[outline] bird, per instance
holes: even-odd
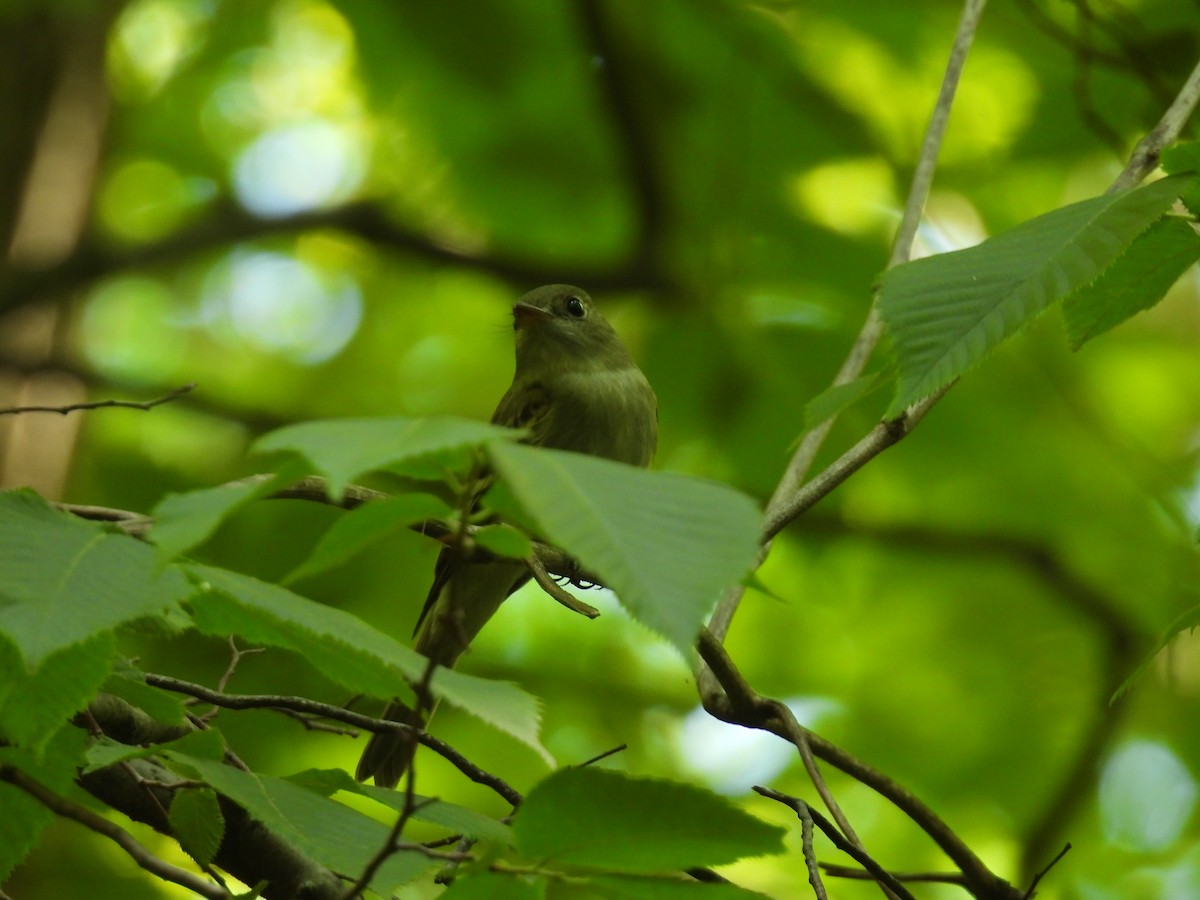
[[[601,315],[588,293],[574,285],[550,284],[529,291],[512,306],[516,366],[511,384],[491,417],[492,424],[524,430],[529,445],[586,454],[647,468],[656,452],[658,436],[658,404],[654,391],[615,330]],[[439,666],[452,667],[504,600],[530,579],[528,568],[519,560],[465,558],[460,549],[447,545],[439,553],[434,579],[416,626],[414,649]],[[355,773],[360,782],[373,777],[376,785],[394,788],[410,764],[415,744],[398,733],[375,733],[364,750]],[[384,711],[385,718],[423,728],[434,710],[422,711],[395,700]],[[478,472],[474,483],[486,485],[487,476]]]

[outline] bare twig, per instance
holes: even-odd
[[[1068,852],[1072,849],[1072,845],[1068,842],[1051,861],[1036,873],[1027,889],[1022,896],[1021,900],[1031,900],[1034,896],[1038,885],[1053,867],[1057,865]]]
[[[814,826],[812,814],[807,803],[799,803],[794,808],[801,821],[802,839],[802,853],[808,872],[808,879],[818,900],[828,900],[828,896],[821,878],[820,871],[816,858],[813,840],[813,830]]]
[[[623,743],[575,765],[576,768],[581,768],[593,765],[618,753],[625,751],[628,745]]]
[[[1126,167],[1110,186],[1106,193],[1111,194],[1130,189],[1140,183],[1157,166],[1161,150],[1178,138],[1184,126],[1193,114],[1200,99],[1200,62],[1198,62],[1179,92],[1158,123],[1136,146]]]
[[[889,873],[898,881],[904,883],[935,883],[955,885],[967,889],[967,882],[963,875],[957,872],[899,872],[893,871]],[[829,876],[851,880],[875,880],[874,876],[864,869],[829,863],[821,863],[820,867]]]
[[[109,408],[123,408],[147,411],[157,406],[173,401],[195,389],[196,383],[189,383],[173,390],[165,395],[150,401],[139,402],[108,399],[60,406],[28,406],[0,408],[0,416],[30,413],[53,413],[65,415],[75,411]]]
[[[838,849],[848,854],[874,877],[883,886],[887,888],[901,900],[916,900],[907,888],[865,852],[845,838],[830,822],[803,800],[783,794],[772,789],[756,785],[753,790],[761,795],[777,801],[792,809],[803,821],[806,814],[810,817],[810,821],[822,830]]]
[[[600,611],[594,607],[581,601],[551,578],[545,566],[537,554],[533,553],[525,561],[531,572],[535,581],[543,591],[565,607],[590,619],[600,617]]]
[[[472,763],[454,748],[424,731],[399,722],[378,719],[335,706],[314,701],[301,697],[281,695],[243,695],[227,694],[175,678],[146,672],[145,681],[153,686],[195,697],[209,703],[229,709],[266,709],[289,710],[341,722],[356,728],[377,733],[397,733],[412,734],[414,740],[428,747],[453,765],[469,779],[491,789],[509,803],[519,805],[522,796],[505,782]]]
[[[168,863],[152,854],[123,828],[91,811],[56,794],[12,765],[0,765],[0,779],[11,784],[28,794],[57,815],[78,822],[93,831],[111,840],[123,849],[137,865],[163,880],[178,884],[198,895],[213,900],[228,900],[232,895],[222,887]]]

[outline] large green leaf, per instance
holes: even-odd
[[[897,394],[887,414],[893,415],[967,371],[1003,340],[1019,330],[1051,304],[1092,281],[1158,219],[1193,181],[1194,176],[1172,176],[1129,192],[1094,198],[1047,213],[972,248],[922,259],[890,270],[881,279],[880,310],[894,343],[899,371]]]
[[[1200,236],[1186,219],[1168,216],[1155,223],[1140,236],[1123,256],[1119,258],[1093,282],[1084,286],[1066,298],[1063,305],[1069,340],[1073,349],[1112,328],[1134,315],[1155,305],[1187,269],[1200,258]]]
[[[505,846],[513,846],[514,839],[509,826],[490,817],[469,808],[428,797],[415,796],[415,807],[411,812],[412,818],[447,828],[452,832],[474,838],[494,841]],[[343,769],[310,770],[291,775],[287,780],[328,796],[340,790],[372,799],[398,812],[404,809],[408,801],[405,792],[358,783]]]
[[[209,784],[213,789],[242,806],[254,818],[309,857],[345,875],[357,877],[388,839],[389,829],[381,823],[345,805],[286,780],[243,770],[218,762],[173,751],[165,751],[164,756]],[[415,851],[402,851],[389,856],[372,882],[372,888],[385,896],[401,884],[411,881],[438,864],[436,860]]]
[[[191,563],[185,568],[208,587],[192,599],[196,623],[201,630],[218,635],[238,634],[253,642],[285,648],[298,653],[327,677],[351,691],[388,699],[400,692],[405,681],[416,682],[422,678],[427,666],[426,658],[346,612],[311,601],[284,588],[229,571]],[[430,689],[447,701],[523,742],[552,764],[552,759],[536,737],[540,716],[537,700],[511,683],[483,679],[440,667],[433,676]]]
[[[38,668],[32,672],[20,662],[20,658],[7,640],[0,639],[0,734],[10,742],[38,749],[62,728],[69,718],[88,704],[110,673],[114,660],[114,639],[111,633],[101,632],[91,638],[64,648],[54,653]]]
[[[340,564],[399,530],[426,519],[445,518],[454,512],[444,501],[432,495],[423,493],[412,493],[367,503],[345,513],[328,529],[306,559],[284,579],[284,583],[290,583],[317,574]]]
[[[694,786],[653,779],[633,778],[617,772],[594,768],[577,768],[558,771],[532,788],[513,823],[519,849],[525,855],[554,862],[606,867],[631,872],[647,872],[726,864],[742,858],[783,852],[784,829],[765,823],[734,806],[729,800]]]
[[[480,445],[487,441],[517,433],[510,430],[472,420],[444,417],[394,418],[344,419],[302,423],[285,427],[260,438],[251,449],[260,453],[286,452],[300,455],[328,479],[331,496],[338,497],[345,485],[363,474],[434,455]]]
[[[276,489],[301,474],[295,467],[288,467],[289,471],[283,474],[176,494],[168,494],[153,510],[155,521],[151,531],[151,537],[163,557],[169,559],[184,553],[208,539],[222,522],[240,508]]]
[[[495,468],[546,539],[579,560],[588,569],[599,574],[636,618],[662,634],[686,654],[693,643],[704,617],[724,588],[742,578],[757,548],[761,516],[752,498],[726,486],[669,473],[652,472],[580,454],[532,448],[498,441],[488,447]]]
[[[178,571],[162,568],[151,546],[55,510],[30,490],[0,493],[0,595],[0,631],[18,647],[30,672],[54,653],[137,618],[160,614],[186,597],[191,588]]]

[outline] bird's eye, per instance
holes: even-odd
[[[573,296],[569,296],[565,301],[565,309],[570,315],[576,318],[584,318],[586,311],[584,305],[580,298]]]

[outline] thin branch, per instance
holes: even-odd
[[[57,406],[28,406],[0,408],[0,416],[30,413],[53,413],[65,415],[75,411],[109,408],[122,408],[146,411],[173,401],[195,389],[197,383],[188,383],[171,391],[164,395],[153,400],[141,402],[110,399]]]
[[[810,821],[820,828],[839,850],[849,855],[873,876],[879,883],[893,892],[900,900],[915,900],[912,894],[897,880],[871,857],[844,837],[830,822],[803,800],[783,794],[772,789],[756,785],[753,790],[763,796],[775,800],[792,809],[803,822],[806,814],[810,817]]]
[[[808,879],[818,900],[828,900],[828,896],[821,878],[820,871],[816,858],[813,840],[814,821],[808,803],[798,804],[794,808],[801,821],[802,841],[802,853],[808,873]]]
[[[12,765],[0,765],[0,779],[20,789],[59,816],[71,819],[116,843],[142,868],[163,880],[177,884],[200,896],[217,900],[228,900],[232,895],[221,887],[156,857],[125,830],[88,809],[59,796]]]
[[[1136,146],[1126,167],[1105,192],[1111,194],[1130,189],[1140,183],[1157,165],[1162,149],[1176,140],[1200,101],[1200,62],[1198,62],[1181,89],[1156,126]]]
[[[475,765],[451,746],[424,731],[400,722],[378,719],[335,706],[300,697],[281,695],[244,695],[227,694],[175,678],[146,672],[144,678],[147,684],[197,698],[221,707],[232,709],[265,709],[288,710],[317,716],[376,733],[397,733],[411,735],[414,740],[428,747],[448,761],[473,782],[488,787],[512,805],[520,805],[521,795],[504,781]]]
[[[1050,870],[1054,868],[1072,848],[1072,845],[1068,842],[1052,860],[1036,873],[1027,889],[1022,896],[1022,900],[1031,900],[1034,896],[1038,885]]]
[[[968,886],[963,874],[955,872],[897,872],[893,871],[889,874],[898,881],[904,883],[933,883],[954,885],[966,889]],[[829,876],[851,880],[875,880],[874,875],[863,869],[829,863],[820,863],[821,869]]]
[[[600,616],[600,611],[594,607],[585,603],[566,590],[551,577],[542,561],[536,553],[532,553],[525,561],[532,574],[535,581],[543,591],[565,607],[590,619],[594,619]]]
[[[574,768],[582,768],[593,765],[618,753],[625,751],[628,745],[624,743],[614,747],[575,765]]]

